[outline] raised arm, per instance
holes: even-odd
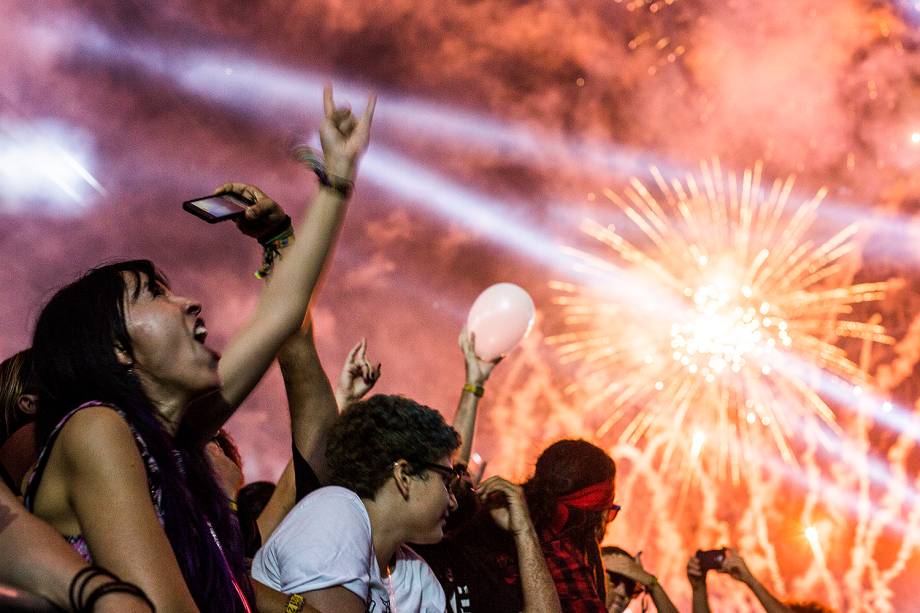
[[[286,390],[291,418],[293,441],[300,458],[295,458],[293,465],[296,487],[296,492],[290,501],[291,506],[319,484],[326,483],[328,476],[325,453],[328,434],[338,415],[338,409],[358,400],[372,388],[379,376],[381,366],[371,367],[366,358],[366,341],[362,341],[351,350],[339,379],[338,388],[334,394],[323,369],[313,340],[312,327],[308,325],[286,341],[279,355],[279,359]],[[303,460],[309,465],[304,467]]]
[[[285,342],[278,356],[289,406],[293,441],[300,454],[310,465],[322,484],[326,481],[327,473],[325,451],[328,434],[338,414],[336,402],[332,389],[321,364],[315,345],[311,324],[307,324]]]
[[[524,606],[522,613],[561,613],[561,607],[553,579],[547,566],[545,557],[531,519],[522,488],[498,476],[494,476],[485,480],[478,488],[478,492],[496,524],[513,536],[517,552]]]
[[[475,335],[464,326],[460,334],[458,343],[464,355],[465,365],[465,381],[453,422],[453,426],[459,433],[461,437],[461,446],[457,456],[457,461],[464,464],[469,464],[479,401],[484,391],[484,386],[495,366],[501,361],[501,357],[489,362],[481,360],[475,354]]]
[[[767,613],[790,613],[790,610],[760,583],[748,568],[744,560],[734,549],[726,548],[725,558],[719,571],[728,574],[733,578],[747,585],[761,604]]]
[[[215,420],[226,419],[258,382],[284,342],[301,326],[328,256],[331,252],[345,213],[345,190],[324,186],[316,194],[306,218],[298,232],[298,240],[285,250],[284,256],[274,267],[271,280],[262,292],[254,314],[229,343],[219,363],[223,398],[227,404],[226,414]],[[325,116],[320,132],[327,173],[337,182],[354,181],[358,159],[368,144],[376,97],[370,97],[364,114],[356,120],[347,109],[334,107],[331,88],[327,87],[324,93]],[[256,187],[234,183],[223,186],[219,191],[231,192],[259,206],[269,198]]]
[[[700,562],[695,555],[689,559],[687,567],[687,575],[692,591],[692,613],[710,613],[706,580],[706,574],[701,568]]]

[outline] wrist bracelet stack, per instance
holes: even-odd
[[[156,608],[143,591],[137,586],[131,583],[122,581],[112,573],[98,566],[90,566],[80,570],[72,579],[69,589],[69,598],[70,608],[77,613],[91,613],[97,602],[103,597],[112,593],[123,593],[130,594],[143,601],[153,612]],[[100,575],[111,580],[98,586],[87,594],[86,589],[90,581]]]
[[[290,216],[286,215],[284,219],[271,230],[264,235],[259,241],[263,248],[263,255],[262,262],[259,269],[255,273],[256,278],[262,279],[270,275],[275,259],[280,256],[280,250],[288,246],[294,234],[293,226]]]
[[[476,385],[468,383],[463,386],[463,391],[471,393],[478,398],[483,397],[484,393],[484,387],[480,385]]]

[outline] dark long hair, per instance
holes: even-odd
[[[202,445],[194,444],[183,445],[170,435],[159,420],[157,409],[145,395],[137,378],[116,356],[116,346],[131,356],[133,351],[125,320],[125,304],[130,298],[126,276],[134,279],[133,299],[137,297],[147,284],[166,281],[149,260],[137,260],[114,263],[94,269],[56,293],[44,308],[37,322],[33,342],[34,367],[39,381],[41,400],[37,417],[37,440],[43,445],[56,424],[72,409],[91,400],[117,406],[146,444],[160,471],[165,529],[190,592],[201,610],[242,611],[242,606],[208,526],[213,526],[237,582],[252,603],[252,591],[246,573],[238,524],[213,474]]]
[[[602,449],[584,440],[561,440],[547,447],[537,460],[534,475],[523,486],[531,516],[538,534],[542,534],[552,523],[555,516],[558,498],[600,482],[614,481],[616,471],[614,462]],[[560,533],[556,536],[570,539],[576,547],[586,555],[594,573],[599,596],[603,599],[605,595],[603,568],[597,537],[598,530],[606,520],[607,511],[587,511],[571,508],[568,520]]]

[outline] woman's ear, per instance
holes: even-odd
[[[17,404],[20,411],[24,414],[31,415],[35,415],[37,408],[38,396],[35,394],[21,394],[17,400]]]
[[[134,365],[134,361],[127,351],[122,347],[120,343],[116,343],[114,349],[118,363],[124,366],[131,367]]]
[[[407,461],[403,460],[398,461],[393,463],[393,476],[397,489],[405,500],[409,500],[409,494],[411,477],[410,473],[410,467]]]

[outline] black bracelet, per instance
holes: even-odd
[[[120,581],[109,582],[98,587],[89,594],[82,610],[87,613],[91,613],[97,601],[108,594],[115,593],[123,593],[130,594],[140,599],[154,612],[156,608],[143,591],[137,586],[131,583]]]
[[[99,576],[105,576],[117,581],[116,577],[104,569],[95,565],[91,565],[82,569],[76,573],[71,581],[69,589],[69,601],[71,609],[75,611],[79,611],[83,608],[79,604],[83,602],[83,595],[86,587],[91,580]]]

